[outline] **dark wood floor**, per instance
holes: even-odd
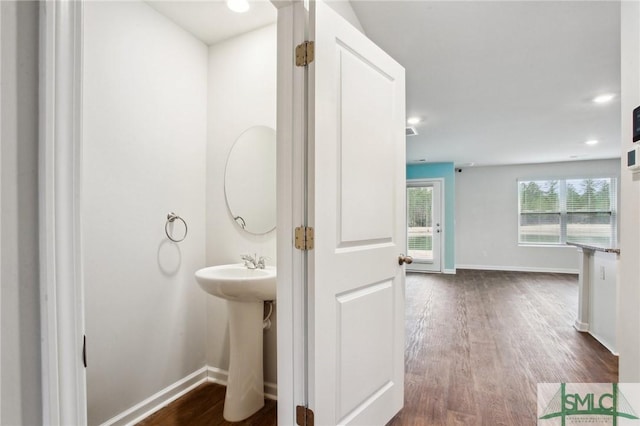
[[[390,422],[389,426],[448,425],[526,426],[536,424],[536,385],[540,382],[616,382],[618,377],[617,358],[588,334],[579,333],[572,327],[577,305],[577,278],[571,275],[460,270],[456,275],[422,274],[408,274],[406,293],[406,343],[405,408]],[[224,387],[207,383],[143,421],[139,425],[227,425],[222,416]],[[257,425],[276,425],[277,410],[275,401],[267,401],[265,408],[245,422],[234,424]]]
[[[617,358],[588,334],[577,332],[572,326],[577,310],[577,277],[572,275],[459,270],[456,275],[432,275],[408,274],[406,292],[406,340],[405,407],[388,425],[452,425],[523,426],[536,424],[536,402],[537,382],[616,382],[618,375]]]
[[[272,400],[265,400],[265,407],[245,421],[232,423],[224,420],[223,415],[224,400],[226,387],[212,383],[207,383],[202,385],[140,422],[137,426],[198,426],[231,425],[272,426],[277,425],[277,403]]]

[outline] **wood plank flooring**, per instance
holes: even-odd
[[[266,399],[264,408],[243,422],[228,422],[224,420],[223,415],[224,400],[226,387],[212,383],[207,383],[201,385],[192,391],[137,424],[139,426],[197,426],[230,425],[271,426],[277,425],[277,405],[275,401]]]
[[[458,425],[524,426],[536,424],[536,394],[538,382],[616,382],[618,377],[617,358],[588,334],[577,332],[572,326],[577,310],[577,277],[573,275],[459,270],[456,275],[408,274],[406,292],[405,408],[390,422],[389,426]]]
[[[579,333],[572,327],[577,307],[577,278],[573,275],[459,270],[456,275],[422,274],[408,274],[406,292],[406,339],[405,408],[390,422],[389,426],[481,425],[494,426],[524,426],[536,424],[536,387],[538,382],[615,382],[618,376],[617,358],[588,334]],[[229,425],[222,417],[225,387],[206,383],[138,424],[144,426],[205,425]],[[277,410],[275,401],[267,401],[264,409],[244,422],[233,424],[276,426]]]

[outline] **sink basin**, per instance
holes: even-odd
[[[249,302],[254,301],[258,301],[276,300],[276,268],[268,266],[264,269],[249,269],[242,264],[233,264],[229,265],[222,265],[209,267],[198,270],[195,275],[197,281],[203,290],[212,295],[228,300]]]
[[[223,415],[226,420],[232,422],[243,421],[264,406],[263,355],[263,325],[264,301],[274,301],[276,297],[276,267],[267,267],[263,269],[248,269],[243,263],[208,267],[198,270],[195,274],[196,281],[204,291],[212,295],[227,300],[230,348],[229,367]]]

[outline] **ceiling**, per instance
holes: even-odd
[[[407,116],[420,116],[423,121],[415,126],[419,135],[407,137],[407,159],[409,163],[432,162],[454,162],[457,166],[532,163],[611,158],[620,157],[620,4],[616,1],[454,1],[351,0],[351,4],[367,35],[406,68]],[[266,0],[251,1],[251,10],[241,15],[230,11],[223,1],[175,1],[153,0],[149,4],[208,45],[274,22],[277,10]],[[600,93],[613,93],[617,96],[609,104],[594,104],[591,99]],[[583,142],[594,139],[599,141],[598,145],[588,146]]]
[[[424,120],[415,126],[419,134],[407,138],[407,162],[416,163],[422,159],[428,162],[453,162],[458,166],[533,163],[620,157],[620,2],[572,1],[443,1],[352,1],[352,6],[368,36],[406,68],[407,116],[419,116]],[[613,93],[617,95],[609,104],[596,104],[591,100],[600,93]],[[599,141],[598,145],[588,146],[583,142],[594,139]]]
[[[181,27],[208,45],[212,44],[276,22],[277,14],[276,8],[267,0],[250,0],[250,9],[244,13],[237,13],[230,10],[224,1],[220,0],[206,1],[202,0],[186,1],[146,0],[149,5]]]

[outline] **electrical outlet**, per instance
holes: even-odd
[[[600,266],[600,279],[603,280],[605,279],[605,268],[604,266]]]

